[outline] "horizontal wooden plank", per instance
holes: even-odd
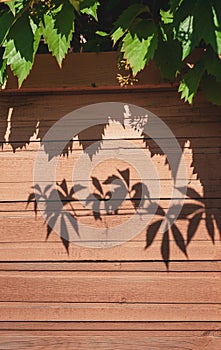
[[[112,272],[112,271],[149,272],[162,272],[166,273],[164,264],[162,262],[154,261],[136,262],[138,261],[126,262],[121,261],[109,262],[102,262],[98,261],[94,262],[71,262],[73,261],[65,262],[55,262],[43,262],[37,261],[35,262],[0,262],[0,271],[34,271],[38,272],[43,271],[76,271],[80,272],[85,271],[107,271]],[[214,272],[218,271],[221,272],[221,261],[172,261],[170,264],[170,272],[189,272],[193,273],[193,277],[195,272]]]
[[[47,207],[54,213],[71,212],[73,215],[73,207],[74,209],[77,220],[88,216],[93,217],[93,209],[90,204],[96,201],[92,197],[92,202],[86,205],[85,203],[87,198],[86,196],[71,200],[67,197],[61,201],[51,198],[49,193],[48,199],[43,199],[38,201],[38,206],[35,213],[34,204],[35,200],[33,198],[29,203],[28,198],[25,200],[17,200],[16,197],[12,200],[4,200],[0,201],[0,217],[3,218],[17,218],[21,217],[29,219],[36,219],[41,214],[40,209],[44,214],[46,205],[51,204]],[[160,199],[157,194],[157,197],[150,197],[154,206],[155,207],[148,206],[150,203],[148,199],[144,197],[134,197],[138,201],[144,199],[146,207],[142,208],[143,207],[138,208],[144,218],[155,214],[152,208],[157,209],[157,202],[159,208],[163,209],[161,217],[164,210],[164,217],[170,207],[170,215],[174,209],[175,205],[180,206],[180,211],[179,220],[186,220],[195,214],[198,208],[203,213],[202,220],[205,220],[205,212],[219,214],[221,198],[213,196],[209,197],[202,197],[198,200],[187,198],[184,200],[180,197],[171,198],[170,196]],[[134,215],[136,211],[132,203],[131,198],[120,196],[112,199],[112,203],[116,202],[119,206],[118,213],[108,212],[104,205],[105,201],[101,201],[99,211],[102,216],[119,224],[122,215],[126,218]],[[155,213],[159,216],[159,211]],[[30,191],[28,195],[29,196],[32,191]]]
[[[190,138],[190,144],[193,144],[193,149],[189,146],[185,144],[187,138],[181,137],[177,137],[178,142],[186,154],[191,154],[193,151],[195,155],[200,154],[211,154],[218,153],[220,149],[221,137],[195,137]],[[133,143],[140,143],[140,149],[146,149],[150,150],[153,154],[162,152],[158,145],[151,140],[148,136],[143,137],[141,134],[133,135],[126,134],[125,139],[131,142],[131,149],[133,149]],[[16,148],[16,155],[22,152],[23,154],[37,152],[37,151],[41,152],[39,149],[39,140],[33,137],[31,137],[30,141],[26,147],[27,148]],[[82,149],[77,138],[71,138],[72,144],[75,154],[79,154]],[[3,141],[3,146],[0,150],[0,155],[12,152],[12,148],[6,140],[4,143]],[[96,133],[90,133],[87,138],[85,137],[81,139],[84,143],[89,140],[95,142],[99,141],[100,139]],[[111,141],[113,149],[113,140],[104,136],[105,141],[105,145],[103,149],[109,150],[108,143],[111,145]],[[174,152],[174,145],[168,145],[167,152],[170,153]],[[24,129],[28,127],[26,124],[21,121],[19,124],[21,124],[20,128]],[[114,140],[117,141],[122,140],[121,135],[115,135]],[[26,141],[28,139],[26,138],[18,140],[11,141],[11,144],[22,141]],[[3,132],[3,126],[0,119],[0,126]],[[53,141],[55,146],[56,146],[56,141]],[[13,126],[13,129],[16,129],[16,126]],[[158,138],[155,139],[158,140]]]
[[[29,197],[30,193],[34,193],[34,190],[32,188],[34,182],[21,182],[17,181],[9,182],[0,182],[0,189],[1,192],[0,197],[0,206],[2,201],[27,201]],[[217,198],[221,197],[221,187],[220,180],[215,180],[210,182],[208,189],[204,198]],[[162,179],[160,182],[161,189],[159,194],[161,198],[171,198],[171,192],[173,187],[172,181]],[[190,180],[193,184],[189,186],[194,189],[200,196],[204,195],[202,187],[197,180],[194,182]],[[159,180],[154,181],[150,181],[150,187],[154,186],[158,186]],[[74,184],[70,179],[67,183],[68,188],[71,188]],[[140,181],[138,179],[129,179],[134,184]],[[42,183],[41,182],[40,187],[45,188],[46,184]],[[78,198],[85,199],[79,192]],[[92,190],[93,188],[92,184],[90,185],[91,179],[89,181],[89,185]],[[82,186],[86,185],[86,182],[81,181]],[[63,179],[58,179],[58,181],[60,184]],[[104,181],[106,179],[99,179],[100,181]],[[146,183],[146,179],[142,179],[144,183],[144,180]],[[52,181],[53,186],[56,187]],[[50,193],[49,190],[48,197]],[[104,187],[105,189],[108,187]]]
[[[200,141],[209,137],[213,137],[217,140],[220,136],[220,122],[215,120],[216,121],[200,122],[202,121],[195,122],[194,127],[190,128],[189,125],[191,122],[180,121],[177,123],[174,121],[167,122],[168,125],[180,144],[183,148],[183,139],[190,139],[190,143],[197,154],[204,150],[199,150]],[[11,122],[11,131],[9,136],[9,142],[15,150],[28,145],[31,140],[30,150],[35,149],[36,145],[33,144],[37,142],[34,137],[35,133],[38,133],[38,137],[42,138],[53,125],[56,121],[49,122],[45,123],[43,120],[39,125],[39,122],[35,120],[31,126],[22,128],[22,125],[16,128],[15,123]],[[157,153],[159,152],[158,148],[146,136],[145,139],[146,143],[150,146],[151,151]],[[78,125],[78,129],[72,125],[69,127],[73,129],[73,137],[75,136],[74,131],[77,130],[84,130],[87,126],[87,121]],[[98,131],[92,136],[87,136],[87,139],[96,141],[100,139],[101,135]],[[0,142],[5,143],[4,137],[7,131],[7,124],[6,122],[1,131],[2,134]],[[88,127],[93,121],[93,129],[96,125],[101,123],[99,120],[90,120],[90,124],[88,121]],[[156,141],[161,139],[160,135],[156,134],[154,138]],[[220,143],[216,144],[214,139],[213,146],[215,148],[219,147]],[[129,135],[123,137],[133,139],[135,136],[130,136]],[[86,137],[80,135],[83,141],[85,141]],[[22,124],[20,121],[16,120],[17,125]],[[137,136],[142,141],[144,140],[138,134]],[[120,137],[115,134],[116,141]],[[60,118],[66,115],[61,113]],[[53,140],[54,143],[56,147],[56,140]],[[210,150],[204,152],[209,153],[212,151]],[[216,118],[220,120],[220,115]],[[6,146],[6,150],[10,149]],[[103,119],[102,123],[105,122]]]
[[[87,261],[111,261],[116,260],[121,261],[144,261],[153,260],[162,261],[161,250],[161,242],[154,242],[153,246],[146,250],[143,248],[145,247],[144,242],[131,241],[115,247],[114,248],[100,249],[84,248],[74,244],[70,244],[68,255],[61,242],[49,242],[35,243],[37,242],[3,243],[0,244],[0,257],[1,261],[9,262],[10,261]],[[206,241],[196,241],[189,244],[188,251],[189,259],[198,261],[221,260],[221,242],[217,242],[215,245]],[[170,261],[177,260],[185,261],[186,259],[182,252],[178,248],[174,242],[170,242]]]
[[[99,304],[89,303],[34,303],[2,302],[0,305],[0,320],[3,321],[166,321],[205,321],[220,321],[221,313],[221,308],[220,304],[137,304],[128,304],[124,303],[116,304],[108,303],[110,304],[97,303]]]
[[[124,89],[116,92],[112,91],[102,94],[102,92],[91,94],[87,94],[87,92],[81,93],[81,98],[73,93],[66,94],[59,92],[59,94],[54,95],[49,91],[47,95],[44,95],[36,93],[29,96],[27,95],[15,94],[7,96],[2,94],[0,104],[1,109],[12,107],[14,108],[13,115],[16,117],[15,120],[19,120],[30,117],[30,120],[50,120],[54,121],[71,111],[85,105],[102,102],[121,102],[130,103],[147,109],[154,113],[161,118],[164,117],[170,118],[179,116],[182,124],[185,119],[186,124],[192,120],[194,122],[199,118],[204,122],[211,122],[216,119],[218,122],[218,115],[220,115],[220,107],[213,105],[206,100],[204,95],[201,93],[195,98],[193,106],[192,106],[180,100],[180,95],[175,91],[160,91],[155,92],[147,91],[139,91],[134,93],[133,90]],[[55,108],[50,109],[51,105]]]
[[[58,272],[54,271],[46,272],[8,272],[0,272],[0,283],[1,287],[0,302],[4,301],[35,302],[69,302],[92,303],[96,302],[105,303],[185,303],[208,303],[212,302],[221,303],[220,282],[220,272],[206,274],[197,272],[193,274],[183,272],[182,274],[171,272],[168,274],[153,272],[93,272]]]
[[[23,83],[23,88],[31,88],[35,87],[42,88],[50,87],[55,88],[55,87],[84,86],[115,85],[119,85],[115,75],[120,72],[117,67],[118,57],[118,52],[104,52],[96,53],[90,52],[92,53],[76,53],[67,55],[61,70],[58,66],[57,63],[53,57],[47,54],[40,55],[36,55],[34,66],[28,79]],[[139,84],[150,83],[159,83],[161,79],[159,71],[153,63],[151,62],[148,67],[139,76]],[[8,90],[17,88],[17,80],[11,73],[7,82],[7,88]],[[93,67],[93,69],[88,69],[89,67]],[[41,79],[38,78],[40,73]]]
[[[66,350],[71,349],[75,350],[84,349],[95,349],[110,350],[114,349],[119,350],[123,349],[130,350],[139,348],[141,350],[149,349],[154,350],[174,349],[179,350],[187,349],[196,350],[200,349],[209,350],[220,350],[220,337],[195,334],[195,335],[184,334],[182,335],[178,334],[173,336],[161,334],[150,335],[141,333],[138,333],[133,334],[103,334],[95,335],[88,333],[85,335],[56,336],[56,334],[49,336],[37,336],[13,335],[11,334],[0,337],[0,346],[2,350],[16,349],[14,350],[23,349],[31,349],[36,350],[40,348],[46,348],[49,350],[57,350],[62,349]]]
[[[32,336],[41,338],[42,337],[53,337],[53,335],[56,339],[63,338],[77,338],[84,337],[86,338],[91,336],[96,338],[97,337],[107,337],[111,336],[114,338],[119,338],[128,335],[128,330],[101,330],[95,330],[91,331],[85,330],[69,331],[71,330],[53,331],[44,330],[38,331],[32,331],[28,330],[24,331],[20,330],[19,332],[14,330],[14,331],[0,331],[0,339],[8,336],[15,337],[22,337],[27,338]],[[173,330],[134,330],[130,333],[135,337],[142,336],[155,337],[159,336],[164,337],[187,337],[187,331]],[[214,331],[206,331],[192,330],[188,330],[188,336],[197,337],[208,336],[215,337],[219,337],[221,334],[220,330]]]
[[[174,332],[189,332],[193,331],[197,332],[203,332],[204,335],[217,335],[221,328],[221,322],[191,322],[187,321],[179,322],[174,321],[170,322],[149,322],[151,321],[144,322],[138,321],[134,322],[130,321],[120,322],[107,321],[103,322],[89,322],[85,321],[79,322],[61,322],[63,321],[55,322],[18,322],[14,321],[12,322],[8,322],[0,321],[0,331],[40,331],[44,332],[51,331],[97,331],[142,331],[157,332],[166,331],[171,333]]]
[[[47,226],[40,214],[35,218],[33,212],[15,212],[2,212],[0,215],[0,231],[1,233],[0,242],[5,243],[34,243],[45,243],[47,231]],[[78,217],[78,224],[85,225],[91,228],[92,227],[102,229],[105,234],[106,231],[105,240],[108,241],[113,241],[113,237],[108,237],[108,231],[111,227],[116,226],[130,219],[130,215],[120,211],[119,215],[107,215],[103,216],[101,221],[96,222],[90,212],[81,214]],[[134,226],[134,238],[130,242],[144,247],[146,243],[146,231],[150,224],[162,218],[157,216],[150,222],[145,214],[142,218],[142,222],[138,221],[139,225],[142,223],[142,226]],[[192,237],[190,246],[188,248],[195,242],[204,242],[204,244],[210,246],[211,244],[211,237],[206,226],[205,215],[203,213],[203,219],[199,222],[199,226],[195,229],[191,231]],[[184,240],[186,241],[188,232],[189,220],[180,219],[176,221],[176,225],[179,229]],[[51,233],[47,243],[60,242],[60,238],[59,234],[63,227],[58,225],[53,229],[57,231]],[[214,220],[214,241],[219,245],[220,236],[220,232]],[[123,238],[124,228],[118,227],[118,235],[115,240],[120,243],[125,241]],[[90,241],[97,242],[96,234],[93,239],[85,236],[80,240],[83,242]],[[155,238],[154,242],[161,242],[162,237],[159,231]],[[169,238],[171,243],[175,240],[172,234]],[[73,231],[69,225],[67,228],[73,235]],[[73,236],[73,242],[76,242],[76,236]],[[131,215],[133,215],[134,211],[131,211]],[[81,227],[79,225],[79,231],[81,231]]]
[[[6,350],[12,349],[16,350],[21,349],[31,349],[36,350],[40,348],[46,348],[49,350],[57,350],[61,349],[66,350],[71,349],[75,350],[84,349],[95,349],[110,350],[114,349],[119,350],[123,349],[128,350],[137,349],[144,350],[148,349],[155,350],[164,350],[165,348],[170,349],[182,350],[187,348],[193,350],[203,349],[206,350],[220,350],[220,338],[218,337],[205,336],[199,337],[198,335],[194,336],[190,336],[186,333],[186,337],[180,337],[180,335],[172,337],[168,336],[150,336],[143,334],[129,335],[115,337],[114,335],[93,336],[89,333],[87,336],[65,337],[57,337],[53,336],[49,337],[39,337],[29,336],[31,337],[14,336],[10,335],[5,337],[0,338],[0,345],[1,349]]]
[[[88,185],[85,181],[89,181],[92,175],[101,181],[106,180],[108,176],[116,173],[118,164],[124,170],[128,168],[134,171],[140,172],[140,177],[136,176],[132,173],[130,177],[133,185],[139,181],[144,182],[149,189],[151,195],[156,192],[156,184],[162,185],[159,195],[163,198],[171,197],[173,186],[171,171],[165,163],[166,159],[164,156],[158,156],[151,158],[143,158],[143,153],[138,161],[137,154],[127,158],[127,163],[120,160],[121,156],[116,154],[114,158],[102,163],[104,173],[102,174],[101,169],[91,169],[91,174],[83,174],[81,169],[76,167],[80,165],[74,162],[77,160],[71,155],[68,159],[64,158],[59,159],[57,167],[57,171],[55,177],[56,181],[60,182],[64,179],[68,181],[69,187],[73,186],[73,171],[75,171],[75,175],[74,184]],[[0,155],[0,167],[5,170],[0,175],[0,185],[1,191],[0,200],[15,200],[16,195],[18,200],[27,200],[30,193],[33,192],[32,186],[34,181],[33,172],[35,160],[34,156],[28,157],[24,157],[21,153],[17,154],[7,153],[7,157]],[[216,188],[216,184],[220,187],[221,155],[221,154],[210,154],[206,156],[201,154],[198,158],[198,163],[192,161],[192,155],[185,156],[186,174],[184,171],[180,176],[180,178],[188,181],[190,188],[196,185],[196,190],[201,194],[203,189],[200,185],[200,182],[196,183],[197,177],[203,184],[205,189],[204,194],[205,198],[212,196],[220,197],[220,188]],[[146,173],[147,162],[144,165],[144,159],[150,161],[151,166],[156,175],[151,177],[147,178]],[[40,164],[38,172],[42,175],[39,185],[43,186],[45,181],[49,181],[43,171],[45,164]],[[85,161],[85,156],[88,161],[88,156],[84,155],[79,161]],[[82,194],[79,192],[77,197],[81,198]],[[105,190],[108,186],[101,185]],[[79,170],[78,178],[76,175]],[[155,180],[158,176],[158,182]],[[121,157],[125,157],[125,153]],[[49,180],[54,181],[54,179]]]

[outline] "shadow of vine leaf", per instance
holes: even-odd
[[[83,149],[88,155],[90,159],[100,150],[104,134],[105,127],[106,127],[108,123],[104,124],[99,124],[88,128],[81,131],[78,135],[79,142]],[[93,139],[91,139],[91,135],[93,135]]]
[[[33,187],[34,191],[29,196],[27,202],[27,206],[32,202],[34,203],[34,207],[35,215],[37,215],[38,207],[38,202],[42,200],[45,204],[45,222],[47,226],[46,241],[53,231],[55,227],[56,223],[60,221],[60,230],[61,234],[60,237],[61,241],[67,252],[69,255],[69,246],[70,238],[67,225],[67,221],[69,222],[76,233],[79,237],[79,232],[77,219],[77,215],[73,206],[71,202],[78,201],[74,195],[79,191],[85,187],[79,184],[72,186],[69,191],[65,178],[61,183],[57,183],[57,189],[51,189],[53,185],[48,185],[43,188],[38,184]],[[69,204],[73,214],[68,211],[64,210]],[[58,200],[57,195],[58,195],[60,200]]]
[[[92,212],[95,220],[99,220],[102,221],[101,212],[101,204],[104,203],[104,206],[107,214],[109,214],[108,200],[111,198],[111,193],[112,192],[108,191],[104,193],[104,191],[102,187],[102,184],[97,177],[91,177],[93,186],[97,192],[94,192],[88,195],[88,196],[86,199],[86,205],[92,203]]]
[[[198,227],[203,214],[205,215],[205,219],[207,232],[213,244],[215,243],[215,229],[214,222],[216,222],[219,234],[221,240],[221,212],[218,208],[214,208],[210,206],[210,200],[201,196],[197,191],[189,187],[187,189],[186,196],[195,201],[199,203],[192,207],[192,212],[188,213],[192,217],[188,217],[189,223],[188,228],[188,232],[187,243],[189,244],[194,236]],[[180,192],[184,193],[184,188],[178,188]],[[188,204],[184,204],[183,210],[185,210]]]
[[[146,244],[145,249],[149,248],[153,243],[156,238],[157,234],[162,235],[161,249],[161,253],[163,260],[166,265],[167,269],[169,268],[170,252],[170,242],[169,238],[170,234],[171,234],[177,246],[188,259],[185,241],[183,236],[177,225],[173,222],[174,220],[174,213],[176,213],[177,205],[171,206],[167,212],[159,205],[155,203],[151,203],[147,209],[150,214],[155,213],[156,216],[160,216],[160,219],[159,219],[147,227],[146,234]],[[181,210],[181,205],[180,208]]]
[[[146,185],[142,182],[137,182],[131,187],[130,194],[131,201],[135,210],[137,210],[139,207],[144,208],[144,207],[146,200],[152,201],[151,200],[149,191]],[[133,196],[132,194],[133,192]]]
[[[8,122],[7,121],[7,110],[4,108],[0,108],[0,146],[2,149],[5,141],[5,137],[7,129]]]

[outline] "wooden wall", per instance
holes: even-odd
[[[2,145],[0,157],[0,349],[138,349],[159,350],[163,349],[220,350],[221,320],[221,243],[221,184],[220,180],[221,168],[221,109],[209,104],[200,93],[192,107],[181,102],[174,88],[161,81],[157,72],[154,82],[148,73],[141,75],[139,87],[118,88],[113,78],[116,61],[115,54],[106,55],[104,62],[99,56],[90,56],[89,63],[84,56],[77,56],[84,66],[78,69],[71,60],[66,63],[65,73],[58,72],[56,76],[46,56],[42,57],[43,63],[39,72],[35,69],[23,89],[17,90],[13,78],[9,83],[8,88],[0,93],[0,141]],[[162,235],[158,232],[152,244],[150,225],[128,242],[106,249],[82,247],[72,242],[68,248],[53,231],[46,242],[47,227],[40,213],[35,214],[32,201],[33,167],[40,140],[52,125],[69,112],[89,104],[109,101],[131,103],[145,108],[160,117],[171,129],[183,150],[185,161],[188,171],[188,191],[181,217],[176,222],[178,233],[170,232],[167,253],[162,244]],[[145,143],[141,134],[115,123],[101,130],[92,130],[81,137],[81,144],[74,142],[72,152],[60,157],[56,179],[59,184],[65,179],[69,190],[72,184],[72,171],[76,160],[81,155],[88,139],[99,140],[102,131],[106,139],[118,139],[128,138],[147,153],[158,173],[162,189],[160,207],[167,211],[171,184],[171,173],[165,157],[156,145],[149,140]],[[96,220],[92,211],[81,207],[76,208],[80,222],[95,227],[110,227],[126,220],[135,209],[127,202],[117,215],[102,215],[102,220]],[[131,183],[135,184],[137,174],[128,157],[128,165],[112,159],[94,170],[93,176],[103,181],[115,171],[130,167]],[[78,76],[75,82],[71,64]],[[97,66],[95,70],[88,69],[92,63]],[[159,219],[155,216],[152,223]],[[90,83],[96,83],[94,89]],[[91,182],[92,191],[96,191]],[[149,247],[145,249],[149,238]],[[113,149],[113,154],[120,150]],[[31,201],[27,207],[28,197]],[[133,156],[133,148],[129,151]],[[188,258],[184,253],[186,248]]]

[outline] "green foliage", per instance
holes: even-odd
[[[130,6],[120,15],[118,19],[115,23],[114,30],[111,36],[114,44],[115,45],[119,39],[123,37],[124,34],[128,31],[135,20],[138,16],[144,12],[149,12],[149,8],[148,7],[143,5],[143,4],[138,3]]]
[[[179,90],[183,99],[191,104],[200,85],[209,100],[219,105],[219,95],[221,80],[221,0],[171,0],[167,1],[141,0],[129,0],[125,2],[118,0],[107,1],[101,0],[13,0],[0,4],[0,85],[4,84],[7,79],[8,65],[17,77],[20,87],[29,74],[34,62],[35,56],[38,51],[50,52],[61,66],[64,58],[69,51],[81,51],[118,50],[120,55],[129,67],[134,77],[147,65],[150,60],[154,60],[161,71],[163,78],[172,81],[180,81]],[[196,49],[201,49],[201,57],[195,62],[192,58],[192,54]]]
[[[181,98],[190,103],[192,103],[194,95],[196,94],[199,84],[201,78],[204,72],[205,68],[199,61],[196,65],[185,74],[184,75],[179,87],[179,92],[181,92]]]
[[[158,47],[156,51],[155,58],[155,62],[160,69],[164,77],[170,80],[173,80],[176,75],[180,72],[182,64],[182,47],[180,42],[174,38],[174,33],[170,29],[168,33],[168,34],[160,32],[158,43]]]
[[[80,4],[79,8],[80,12],[89,16],[92,16],[96,21],[98,20],[97,15],[97,10],[100,4],[98,1],[94,0],[83,0]]]
[[[7,34],[13,22],[14,18],[12,13],[8,10],[7,12],[3,12],[0,18],[0,44],[1,46],[4,41],[5,37]]]
[[[123,44],[121,50],[124,54],[123,53],[123,57],[129,64],[132,67],[134,76],[141,70],[142,70],[149,61],[149,60],[153,58],[157,45],[157,28],[153,21],[144,20],[140,19],[128,32],[123,39]]]
[[[74,12],[73,8],[69,2],[65,0],[64,4],[57,9],[51,14],[44,14],[44,15],[41,27],[41,32],[45,40],[48,45],[49,50],[52,54],[52,55],[56,57],[59,66],[61,66],[63,60],[68,51],[71,42],[74,29]]]
[[[207,74],[209,75],[204,75],[202,82],[202,85],[204,93],[208,99],[209,100],[213,103],[217,105],[221,105],[221,82],[216,80],[215,76],[211,75]]]

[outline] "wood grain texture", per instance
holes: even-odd
[[[206,336],[189,336],[187,333],[181,337],[179,333],[177,336],[162,336],[164,335],[148,336],[149,335],[136,333],[124,334],[112,332],[112,335],[105,334],[93,336],[93,334],[89,333],[85,335],[68,336],[64,337],[55,335],[51,336],[17,336],[9,335],[0,337],[0,346],[2,350],[21,349],[31,349],[35,350],[40,349],[57,350],[62,349],[66,350],[71,349],[77,350],[82,349],[86,350],[91,349],[98,350],[96,349],[109,350],[115,349],[118,350],[125,349],[132,350],[136,349],[145,350],[164,350],[164,348],[178,350],[197,350],[201,349],[208,350],[220,350],[220,337]]]
[[[210,303],[212,301],[216,303],[221,303],[220,282],[220,273],[209,273],[206,275],[203,273],[172,273],[166,274],[162,273],[134,272],[56,272],[10,272],[0,273],[0,281],[1,289],[0,302],[4,301],[37,302],[66,302],[95,303],[99,300],[100,303],[134,303],[138,302],[143,303],[171,303],[174,301],[181,303],[188,301],[188,303]]]
[[[83,248],[71,243],[68,256],[61,242],[50,242],[32,243],[28,242],[10,243],[4,243],[0,244],[0,259],[5,262],[16,261],[96,261],[134,261],[150,261],[155,260],[162,261],[162,256],[160,251],[161,243],[159,242],[154,242],[150,249],[146,250],[143,248],[145,247],[144,242],[135,242],[131,241],[115,247],[114,248],[102,249]],[[206,241],[195,241],[188,247],[188,253],[192,260],[203,261],[221,260],[221,246],[220,242],[214,245]],[[187,259],[182,252],[178,249],[174,242],[171,242],[170,250],[171,248],[170,259],[172,261],[180,260],[182,261]]]
[[[16,80],[10,76],[7,89],[0,92],[0,177],[0,349],[64,350],[68,349],[143,350],[220,350],[221,310],[220,276],[221,268],[221,249],[219,221],[214,219],[221,207],[221,184],[220,180],[221,166],[221,109],[208,103],[199,92],[192,107],[180,101],[178,93],[161,80],[158,70],[151,64],[139,77],[139,86],[128,89],[117,87],[116,53],[69,55],[62,71],[57,68],[54,59],[43,55],[37,58],[35,68],[21,90],[16,92]],[[143,107],[154,113],[170,127],[184,153],[187,170],[188,186],[196,191],[202,198],[186,198],[187,211],[191,211],[189,205],[203,204],[203,214],[192,240],[188,247],[188,261],[176,244],[174,237],[170,236],[170,268],[168,272],[163,261],[161,251],[162,236],[158,235],[151,246],[145,251],[146,227],[130,241],[110,249],[94,249],[81,247],[72,242],[68,256],[58,235],[53,232],[45,243],[46,227],[43,219],[39,214],[35,217],[32,202],[27,208],[27,199],[32,190],[34,161],[42,138],[52,125],[69,112],[86,105],[110,101],[130,103]],[[146,153],[157,170],[161,184],[161,206],[167,210],[172,187],[171,172],[159,147],[145,134],[145,141],[140,133],[113,126],[105,129],[106,140],[119,140],[128,138],[131,144],[130,153],[132,160],[137,146],[142,151],[147,147]],[[81,146],[75,137],[73,144],[73,152],[59,159],[56,181],[61,182],[65,177],[68,186],[72,186],[72,173],[74,164],[82,154],[82,144],[87,141],[99,141],[101,134],[95,129],[91,129],[81,138]],[[133,210],[126,202],[117,215],[105,219],[108,225],[118,224],[129,217]],[[101,228],[102,223],[96,223],[90,210],[77,206],[80,221]],[[103,182],[106,178],[109,170],[120,166],[115,160],[94,172]],[[176,222],[187,243],[189,217],[183,212],[183,217]],[[214,246],[211,241],[211,221],[207,222],[210,215],[214,226]],[[131,171],[131,183],[139,181],[135,171]],[[168,153],[175,153],[168,140]],[[75,123],[79,126],[83,125],[81,119],[76,118]],[[122,150],[112,147],[112,152],[118,154]]]
[[[15,332],[20,331],[34,332],[38,331],[42,332],[53,331],[67,332],[72,331],[143,331],[156,332],[154,333],[165,331],[168,333],[173,334],[172,332],[198,332],[205,335],[218,335],[220,331],[221,327],[221,322],[205,322],[201,321],[197,322],[191,322],[187,321],[179,322],[174,321],[170,322],[163,322],[157,321],[153,322],[149,321],[144,322],[140,321],[134,322],[129,321],[123,322],[106,321],[104,322],[89,322],[85,321],[79,322],[65,322],[61,321],[55,322],[15,322],[8,322],[0,321],[0,330],[2,333],[6,331],[11,331]]]
[[[116,77],[117,73],[119,72],[117,66],[118,61],[116,52],[104,53],[79,53],[69,54],[66,58],[63,64],[62,71],[58,66],[56,61],[52,56],[45,54],[36,56],[34,67],[28,79],[23,83],[23,88],[46,88],[82,86],[92,87],[92,85],[99,86],[100,85],[104,86],[111,85],[109,86],[118,85]],[[160,83],[161,80],[159,71],[152,62],[146,71],[139,74],[139,83],[151,83],[156,82]],[[11,73],[7,83],[7,89],[17,88],[17,82]],[[88,64],[94,69],[88,70]],[[42,71],[48,72],[42,76]],[[39,79],[39,75],[41,75],[41,79]]]
[[[198,321],[200,320],[205,322],[212,321],[220,321],[221,313],[221,309],[220,304],[187,304],[189,303],[181,304],[172,303],[162,304],[157,303],[145,304],[128,304],[123,302],[119,303],[45,303],[10,302],[1,302],[0,307],[1,308],[0,321],[85,321],[162,321],[166,322],[175,321]]]
[[[70,271],[85,272],[96,271],[100,272],[107,271],[111,272],[115,271],[132,272],[163,272],[164,274],[168,274],[163,263],[156,261],[151,261],[139,262],[135,261],[123,262],[125,261],[103,262],[99,261],[93,262],[80,261],[74,262],[73,261],[65,262],[61,261],[57,262],[15,262],[0,262],[0,271],[34,271],[38,272],[45,271]],[[221,272],[221,261],[175,261],[170,263],[170,268],[169,272],[188,272],[192,273],[193,278],[195,272]]]

